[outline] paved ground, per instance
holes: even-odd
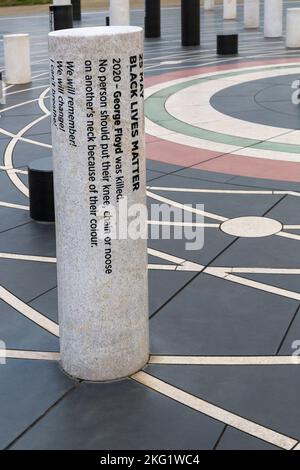
[[[238,21],[222,22],[220,8],[202,15],[202,48],[181,48],[179,36],[180,23],[179,8],[163,10],[162,40],[148,40],[145,45],[147,96],[147,141],[149,201],[204,204],[205,243],[201,250],[187,251],[183,240],[149,240],[151,358],[145,370],[124,381],[106,384],[94,384],[74,381],[64,375],[58,366],[57,308],[54,226],[30,222],[28,214],[27,164],[34,159],[51,155],[49,116],[43,105],[48,106],[47,38],[48,18],[44,16],[5,20],[0,18],[0,33],[30,32],[32,39],[33,81],[31,85],[7,89],[7,104],[1,110],[0,146],[2,154],[0,178],[1,338],[9,348],[7,364],[0,367],[1,392],[0,411],[1,420],[0,447],[12,449],[285,449],[300,448],[299,367],[293,353],[300,337],[300,258],[298,246],[300,239],[299,192],[300,173],[299,158],[299,107],[291,103],[292,82],[300,76],[299,51],[285,49],[283,39],[265,40],[261,30],[245,31],[242,24],[242,10],[240,6]],[[240,35],[240,56],[221,59],[215,55],[215,36],[217,31],[238,31]],[[86,13],[81,25],[103,24],[105,13]],[[142,11],[133,11],[132,24],[143,24]]]

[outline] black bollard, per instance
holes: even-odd
[[[200,45],[200,0],[181,0],[181,14],[182,36],[182,46],[191,46]]]
[[[28,169],[29,198],[30,204],[30,217],[34,220],[42,222],[55,222],[54,203],[53,174],[52,158],[41,158],[43,159],[36,160],[29,164]]]
[[[73,7],[73,20],[76,21],[81,21],[81,0],[71,0],[71,3]]]
[[[110,17],[108,16],[106,16],[106,26],[110,26]]]
[[[238,54],[238,34],[219,34],[221,35],[217,35],[217,54],[220,55],[234,55]]]
[[[49,5],[50,23],[50,31],[73,28],[73,5]]]
[[[145,38],[153,38],[160,37],[161,33],[161,0],[145,0]]]

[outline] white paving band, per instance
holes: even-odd
[[[6,303],[29,319],[35,323],[51,333],[56,336],[59,336],[59,326],[54,322],[43,315],[37,311],[15,296],[10,292],[4,288],[5,287],[0,286],[0,298]]]
[[[132,378],[136,381],[180,403],[237,429],[287,450],[291,450],[299,441],[279,433],[252,421],[241,417],[235,414],[188,393],[173,386],[142,371],[133,375]]]
[[[0,350],[0,358],[24,359],[40,360],[44,360],[59,361],[61,355],[57,352],[34,351],[23,350],[1,349]]]
[[[240,365],[300,365],[300,356],[178,356],[150,355],[149,364],[182,365],[233,365],[231,366]]]

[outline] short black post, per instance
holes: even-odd
[[[220,55],[234,55],[238,54],[238,34],[219,34],[221,35],[217,35],[217,54]]]
[[[182,36],[182,46],[191,46],[200,45],[200,0],[181,0],[181,14]]]
[[[145,38],[153,38],[160,37],[161,33],[161,0],[145,0]]]
[[[106,26],[110,26],[110,17],[108,16],[106,16]]]
[[[71,0],[71,3],[73,7],[73,20],[76,21],[81,21],[81,0]]]
[[[49,5],[50,23],[50,31],[55,31],[57,30],[73,28],[73,5]]]
[[[42,222],[55,222],[54,201],[53,176],[52,158],[41,158],[43,159],[36,160],[29,164],[28,169],[29,198],[30,204],[30,217],[34,220]]]

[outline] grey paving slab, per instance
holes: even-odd
[[[156,354],[171,355],[271,355],[275,353],[298,306],[298,302],[278,296],[235,284],[209,276],[205,274],[201,274],[155,315],[150,321],[151,339],[151,352]]]
[[[13,163],[15,167],[21,167],[26,166],[33,161],[45,157],[51,157],[51,149],[37,145],[35,145],[22,141],[18,141],[14,149],[13,154]],[[35,139],[34,137],[30,137],[31,140],[37,140],[38,142],[38,137]]]
[[[188,283],[194,275],[194,273],[183,272],[169,271],[149,270],[148,278],[149,280],[149,313],[152,314]]]
[[[6,259],[1,259],[0,282],[2,286],[25,302],[28,302],[52,288],[56,286],[57,282],[56,275],[56,266],[52,263],[45,263],[29,261],[23,262],[25,261]]]
[[[278,450],[282,450],[275,446],[236,429],[228,426],[225,431],[219,443],[216,448],[216,450],[246,450],[250,451],[255,450],[271,450],[269,451]]]
[[[241,176],[237,176],[231,178],[230,182],[232,185],[243,186],[249,186],[255,188],[261,188],[272,189],[285,190],[300,191],[300,182],[285,181],[275,180],[260,178],[253,178]]]
[[[0,440],[0,446],[2,449],[6,447],[37,419],[68,391],[74,386],[74,382],[61,372],[56,362],[49,361],[23,360],[7,359],[6,365],[0,365],[0,372],[1,393],[0,410],[1,417]]]
[[[17,226],[28,222],[29,220],[29,216],[28,211],[17,209],[5,207],[0,207],[0,232],[10,229]]]
[[[218,183],[210,181],[199,181],[195,179],[179,177],[176,175],[168,175],[159,179],[158,183],[153,182],[153,186],[174,188],[174,191],[166,191],[154,190],[152,191],[166,198],[185,204],[189,204],[196,208],[196,204],[203,204],[205,211],[227,218],[232,218],[244,216],[262,215],[281,199],[283,195],[268,195],[246,194],[233,194],[239,189],[234,186],[224,183]],[[231,194],[209,193],[212,189],[219,190],[227,190],[234,191]],[[189,192],[188,189],[203,190],[208,189],[207,193],[203,192]],[[206,222],[216,222],[213,218],[207,217]],[[186,188],[188,191],[176,191],[177,188]],[[245,187],[240,189],[252,191],[252,188]]]
[[[294,318],[290,323],[289,328],[286,333],[286,336],[282,339],[282,343],[278,352],[279,355],[291,355],[300,356],[300,320],[299,309]]]
[[[112,449],[150,449],[209,449],[213,447],[224,425],[214,420],[175,402],[130,380],[120,382],[101,384],[90,384],[84,383],[66,397],[20,439],[16,442],[12,449]]]
[[[0,182],[1,192],[0,201],[3,202],[25,205],[29,206],[28,205],[28,198],[24,194],[19,191],[9,178],[7,172],[3,170],[4,171],[0,171]],[[27,170],[23,166],[22,170]],[[18,172],[18,177],[22,176]],[[1,147],[1,140],[0,145]]]
[[[297,247],[298,240],[291,240],[274,235],[273,236],[257,238],[240,238],[228,249],[213,262],[213,265],[218,266],[256,267],[283,268],[299,268],[300,262],[300,253]]]
[[[29,303],[29,305],[43,314],[58,324],[58,306],[57,291],[56,287],[41,295],[33,301]]]
[[[0,301],[0,318],[1,340],[5,342],[6,348],[11,349],[21,349],[39,351],[58,351],[59,347],[58,338],[42,328],[5,303],[4,301]]]
[[[238,415],[298,440],[300,436],[300,417],[299,400],[300,368],[294,365],[286,366],[170,366],[151,365],[146,369],[149,373],[175,386]]]
[[[184,168],[177,172],[176,171],[176,176],[181,176],[189,178],[207,181],[217,182],[224,183],[232,179],[232,175],[225,174],[221,173],[213,172],[206,171],[191,167],[189,168]]]
[[[55,226],[51,223],[37,223],[30,220],[28,223],[0,234],[0,252],[24,254],[30,255],[55,257]]]

